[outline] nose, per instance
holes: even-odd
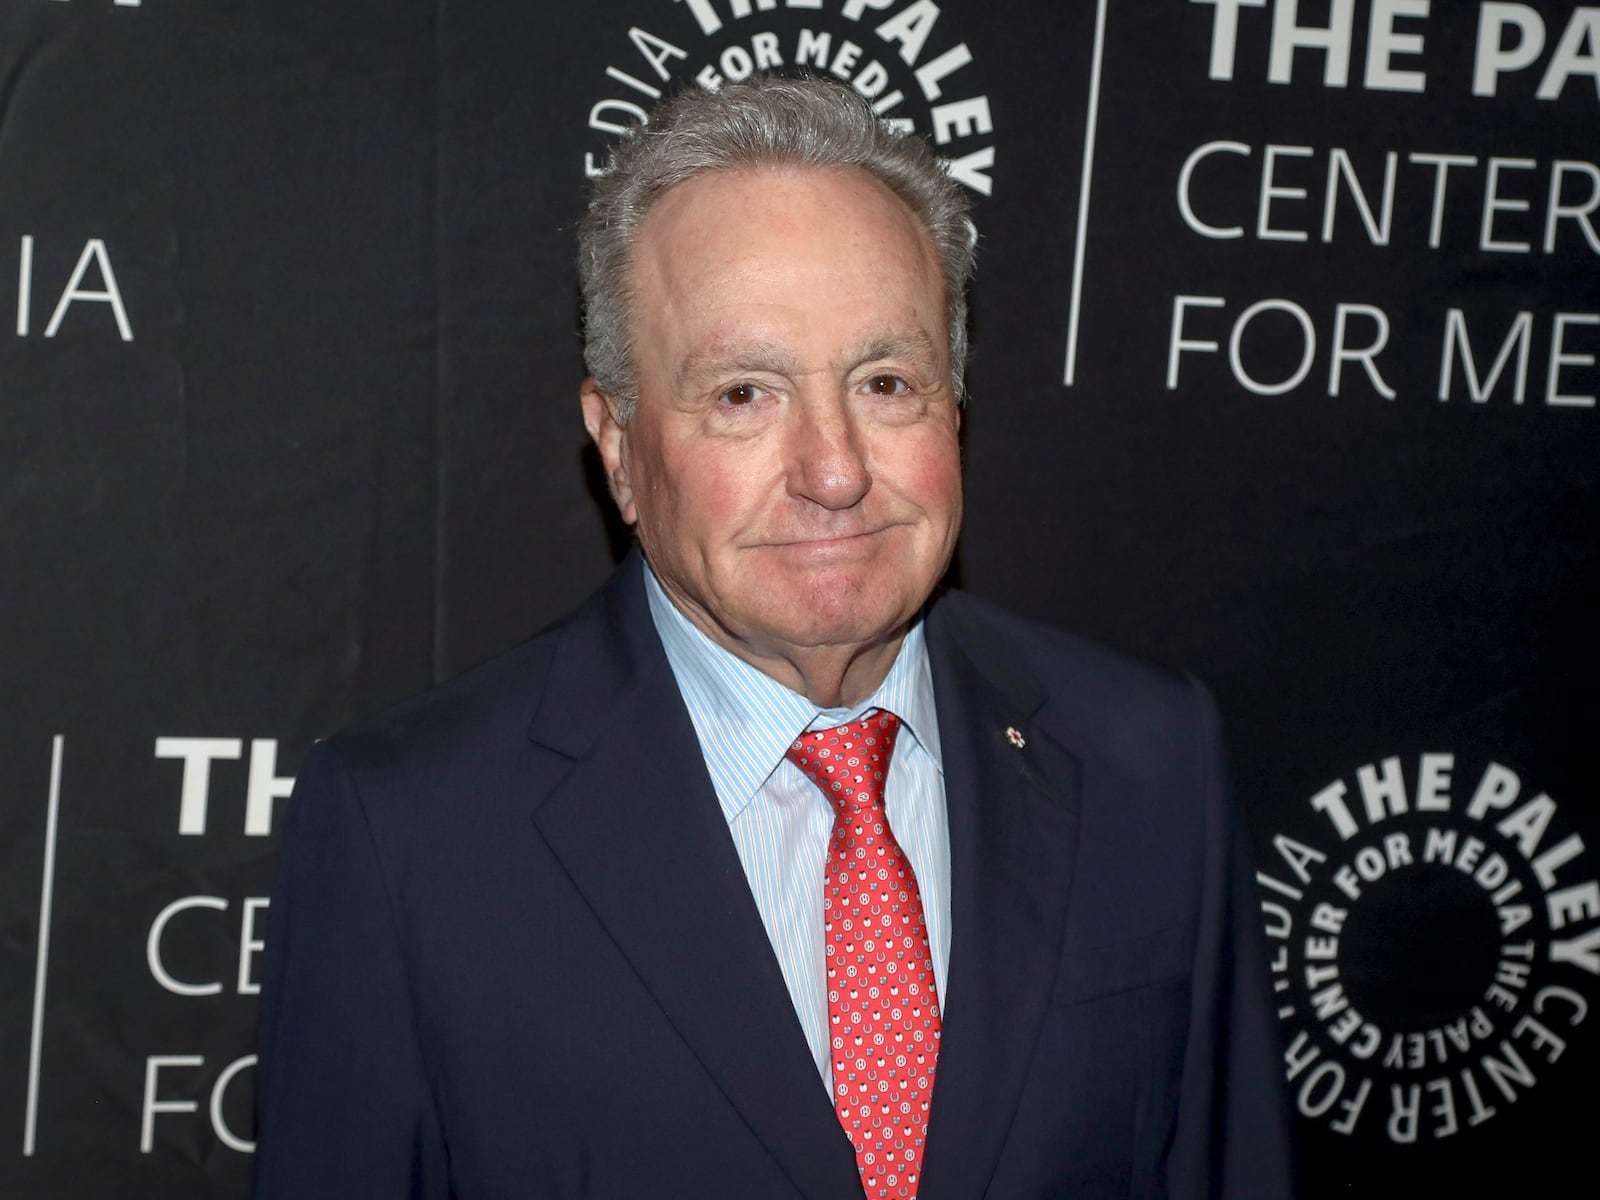
[[[860,430],[844,395],[808,395],[791,409],[788,484],[790,494],[831,510],[846,509],[858,503],[871,487],[872,479],[866,459]]]

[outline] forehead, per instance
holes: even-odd
[[[944,337],[943,274],[933,240],[910,209],[883,184],[860,168],[766,167],[709,172],[680,183],[661,196],[646,215],[636,242],[631,281],[642,335],[693,319],[748,322],[804,313],[812,320],[877,318],[895,323],[910,322],[939,337]]]

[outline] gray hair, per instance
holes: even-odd
[[[587,214],[579,227],[579,271],[584,303],[585,362],[599,389],[614,400],[623,423],[631,418],[639,396],[632,355],[630,262],[635,241],[652,203],[673,186],[710,171],[778,166],[857,167],[869,173],[904,202],[929,235],[942,261],[952,381],[957,398],[964,397],[964,373],[968,344],[966,290],[974,268],[976,237],[965,192],[947,173],[925,139],[891,129],[874,115],[868,102],[848,85],[820,79],[759,76],[711,92],[693,87],[657,107],[649,124],[635,129],[615,146],[611,169],[596,181]]]

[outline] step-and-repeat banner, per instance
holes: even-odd
[[[1600,769],[1594,758],[1599,667],[1600,6],[1460,0],[614,0],[3,0],[0,35],[0,1193],[22,1197],[244,1196],[253,1137],[253,1024],[275,838],[298,764],[313,740],[511,645],[577,602],[622,548],[579,423],[573,225],[614,141],[674,89],[796,69],[848,79],[885,118],[925,132],[975,199],[982,236],[967,447],[968,522],[955,571],[964,587],[1207,678],[1229,717],[1239,796],[1253,833],[1307,1197],[1587,1194],[1600,1069]]]

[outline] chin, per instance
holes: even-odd
[[[861,586],[829,587],[825,581],[811,591],[809,602],[798,616],[797,624],[806,626],[811,636],[805,640],[814,645],[870,644],[894,635],[907,624],[918,608],[903,591],[899,580],[874,584],[870,581]]]

